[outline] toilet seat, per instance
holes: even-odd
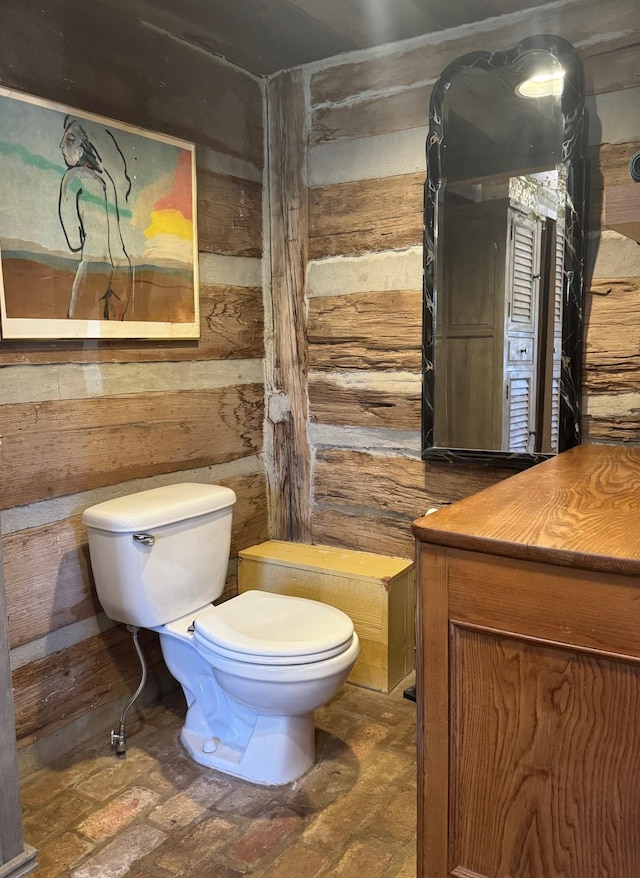
[[[345,652],[353,642],[354,628],[351,619],[340,610],[317,601],[260,591],[248,591],[218,606],[210,606],[198,614],[194,620],[196,648],[200,644],[204,650],[228,659],[260,665],[293,665],[322,661]]]

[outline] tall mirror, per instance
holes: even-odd
[[[525,467],[580,442],[579,406],[586,185],[584,89],[581,65],[574,48],[560,37],[541,36],[527,39],[505,53],[476,52],[461,57],[444,69],[431,94],[425,194],[423,385],[423,457],[494,462],[516,467]]]

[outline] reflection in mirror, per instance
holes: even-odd
[[[427,157],[428,173],[425,195],[425,280],[423,406],[423,456],[500,462],[524,467],[579,442],[579,387],[585,211],[584,106],[581,65],[573,47],[561,38],[547,36],[528,39],[506,53],[476,52],[459,59],[444,70],[432,93]]]

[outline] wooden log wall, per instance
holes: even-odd
[[[602,226],[603,189],[627,180],[628,159],[640,146],[640,65],[637,60],[640,31],[636,0],[560,0],[523,12],[507,14],[478,26],[444,31],[381,51],[359,53],[304,68],[307,81],[308,154],[308,266],[306,282],[308,363],[307,402],[312,479],[312,540],[316,542],[413,557],[410,521],[430,507],[445,504],[509,475],[509,470],[420,462],[420,388],[422,207],[429,97],[435,80],[446,64],[475,49],[501,50],[536,32],[560,35],[575,44],[584,62],[590,126],[591,198],[589,221],[589,271],[585,309],[584,436],[588,442],[639,442],[640,436],[640,247]]]
[[[509,475],[501,469],[422,463],[419,458],[420,338],[422,193],[428,101],[434,80],[448,62],[472,49],[502,49],[533,33],[557,33],[577,45],[585,65],[591,126],[590,267],[586,307],[585,440],[636,443],[639,437],[640,252],[635,244],[602,226],[602,192],[626,180],[627,161],[640,146],[637,0],[556,0],[530,11],[321,64],[270,80],[270,109],[283,108],[284,88],[295,89],[296,109],[270,144],[270,189],[284,199],[270,209],[275,298],[269,303],[270,358],[267,379],[271,433],[266,449],[274,501],[289,505],[274,512],[274,521],[294,537],[412,558],[411,520],[429,508],[451,502]],[[255,78],[96,0],[81,4],[60,0],[7,0],[0,10],[0,84],[197,143],[202,336],[198,342],[0,342],[0,495],[18,735],[23,746],[86,717],[97,708],[126,698],[137,676],[134,649],[98,610],[80,518],[83,508],[111,496],[181,480],[223,482],[238,493],[232,552],[268,537],[262,437],[264,373],[262,275],[263,85]],[[278,491],[289,474],[296,473],[296,490]],[[227,594],[236,588],[231,574]]]
[[[264,406],[262,269],[263,83],[251,76],[91,0],[81,5],[55,0],[46,4],[10,1],[0,9],[0,84],[196,143],[200,269],[201,336],[197,342],[0,342],[0,503],[18,747],[41,741],[72,723],[89,735],[88,717],[112,703],[114,718],[137,685],[140,669],[131,638],[122,626],[113,626],[100,610],[92,581],[82,511],[94,503],[137,490],[182,481],[226,484],[236,491],[232,552],[268,538],[266,481],[262,459]],[[154,673],[162,666],[156,635],[147,634],[145,650]],[[226,595],[236,589],[233,560]],[[77,733],[65,735],[73,744]]]

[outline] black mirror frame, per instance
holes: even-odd
[[[584,278],[586,245],[585,235],[588,171],[586,148],[587,119],[584,103],[584,80],[581,62],[572,44],[558,36],[542,35],[525,39],[508,51],[492,53],[481,51],[466,54],[448,65],[437,80],[431,95],[427,145],[427,175],[424,198],[422,394],[422,459],[491,464],[523,469],[555,455],[546,453],[515,453],[497,450],[455,449],[434,446],[434,349],[437,285],[436,247],[438,227],[438,192],[442,184],[440,152],[444,137],[443,114],[443,97],[455,73],[471,67],[490,70],[513,64],[524,52],[545,51],[557,60],[565,72],[565,85],[561,100],[561,110],[564,120],[562,160],[566,170],[567,209],[563,276],[562,352],[561,367],[558,453],[579,444],[581,432],[581,382]]]

